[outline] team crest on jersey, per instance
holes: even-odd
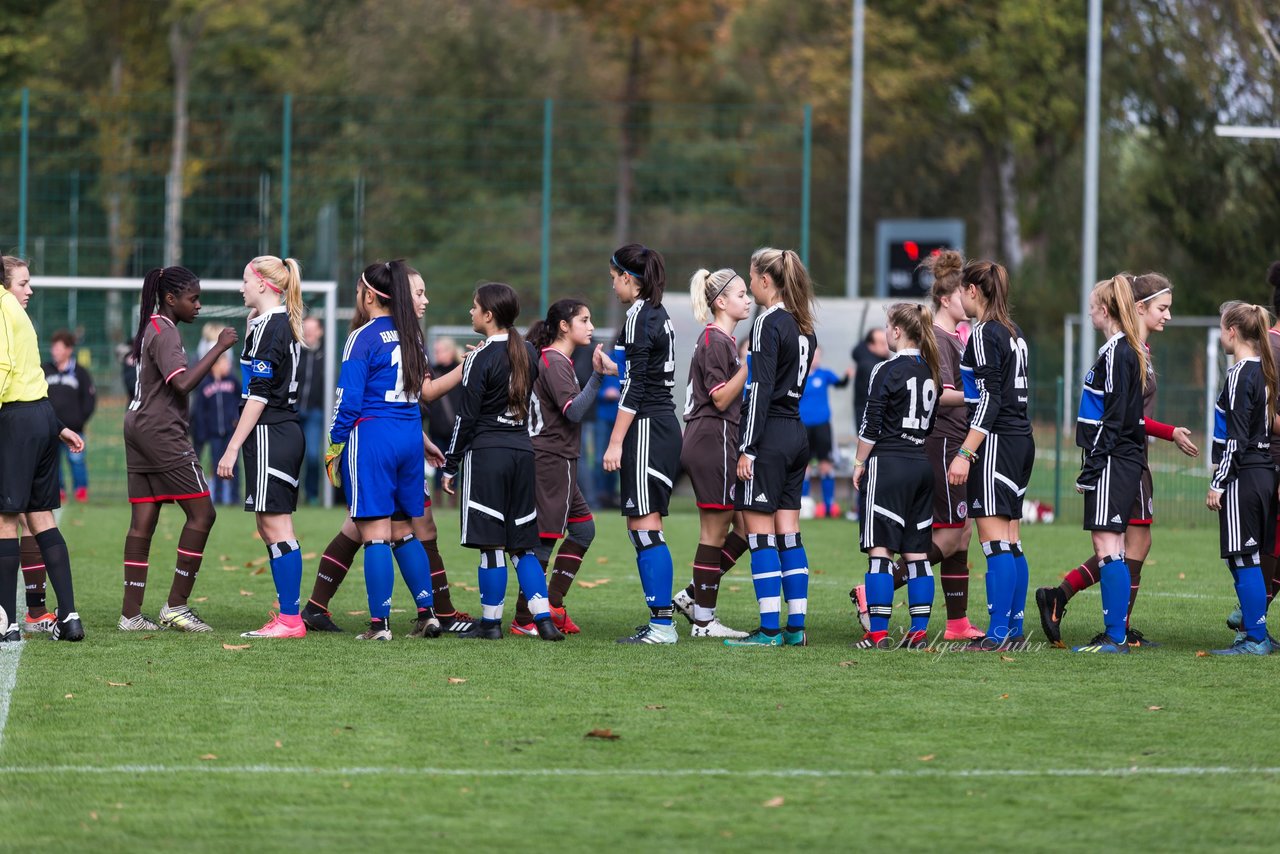
[[[1093,382],[1094,378],[1094,372],[1092,369],[1085,375],[1085,383],[1088,384]]]
[[[960,501],[956,507],[956,515],[961,519],[965,519],[968,514],[968,504],[964,501]]]
[[[254,360],[250,366],[250,373],[254,376],[268,378],[273,377],[273,368],[271,364],[261,360]]]

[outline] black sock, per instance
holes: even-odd
[[[76,611],[69,553],[65,540],[59,529],[55,527],[42,532],[36,535],[36,540],[46,565],[46,571],[49,585],[53,588],[57,601],[57,611],[60,619]]]
[[[20,564],[20,550],[18,537],[0,539],[0,605],[8,617],[11,624],[15,624],[16,608],[16,587]]]

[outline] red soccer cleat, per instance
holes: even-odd
[[[550,611],[553,623],[559,630],[565,634],[575,634],[580,633],[580,629],[568,615],[566,610],[563,606],[558,608],[551,606]]]

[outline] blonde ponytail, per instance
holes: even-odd
[[[1148,354],[1139,334],[1139,323],[1136,311],[1134,294],[1128,275],[1118,274],[1112,278],[1095,286],[1094,291],[1096,297],[1109,314],[1117,323],[1129,346],[1133,351],[1139,363],[1141,388],[1145,392],[1148,379]]]
[[[690,293],[694,317],[701,323],[707,323],[715,318],[715,300],[724,293],[728,286],[738,275],[733,269],[723,268],[712,273],[705,269],[699,269],[692,277],[690,283]]]
[[[286,269],[285,300],[291,329],[295,340],[305,346],[303,331],[303,322],[306,311],[301,292],[301,272],[299,262],[293,258],[286,258],[283,263]]]

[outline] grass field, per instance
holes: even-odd
[[[1158,530],[1134,624],[1166,645],[1122,657],[1079,657],[1050,649],[1006,655],[855,651],[847,588],[863,570],[849,522],[805,523],[812,576],[809,648],[738,650],[684,637],[676,648],[620,648],[612,642],[645,617],[631,550],[616,518],[606,517],[569,606],[585,633],[558,645],[510,636],[500,643],[403,639],[408,613],[392,615],[402,635],[390,644],[357,644],[348,633],[225,649],[262,623],[273,600],[270,573],[254,574],[262,551],[246,514],[222,511],[195,592],[215,635],[126,635],[115,631],[126,507],[73,505],[63,516],[89,639],[77,646],[37,638],[0,653],[0,705],[17,668],[0,755],[0,849],[52,840],[64,850],[253,850],[545,846],[557,850],[991,849],[1274,849],[1276,834],[1270,799],[1280,795],[1280,753],[1268,716],[1280,660],[1200,657],[1196,651],[1231,642],[1221,620],[1235,601],[1211,531]],[[1085,554],[1086,536],[1066,524],[1025,530],[1034,584],[1053,583]],[[749,574],[740,568],[726,579],[720,615],[732,626],[755,625]],[[166,553],[174,547],[180,512],[168,510],[157,538],[147,612],[153,613],[167,590]],[[305,554],[318,553],[341,519],[338,511],[308,510],[297,515]],[[1099,597],[1092,590],[1076,597],[1066,620],[1068,640],[1084,641],[1100,626]],[[358,629],[365,606],[361,574],[355,571],[333,607],[341,624]],[[667,528],[682,579],[696,538],[696,517],[677,514]],[[475,586],[473,555],[450,545],[444,550],[454,581]],[[458,603],[475,611],[478,593],[455,586]],[[456,520],[442,513],[442,542],[455,542]],[[983,611],[979,570],[972,601]],[[617,740],[583,737],[604,728]],[[411,604],[401,587],[395,607]],[[304,595],[315,573],[309,558]]]

